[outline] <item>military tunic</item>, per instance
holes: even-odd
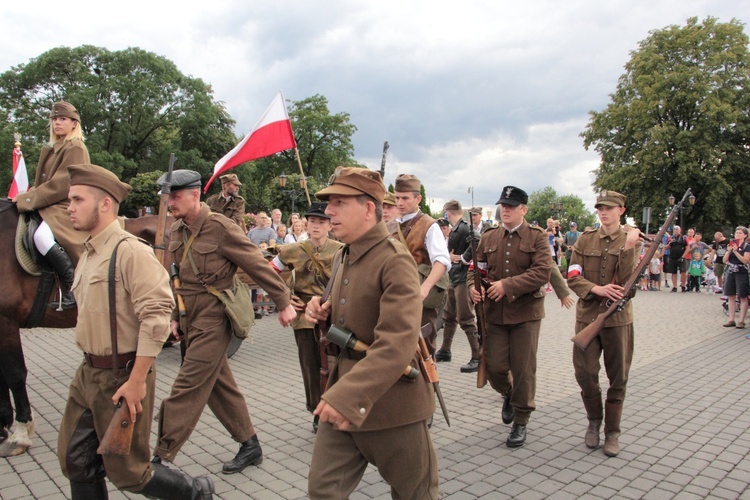
[[[573,246],[567,286],[579,297],[576,308],[576,334],[608,309],[607,301],[590,292],[595,285],[604,286],[611,283],[624,285],[635,269],[640,251],[640,243],[633,249],[625,251],[626,232],[620,228],[614,235],[608,236],[601,228],[584,232]],[[585,351],[574,346],[573,357],[576,378],[581,389],[583,398],[601,399],[601,389],[599,384],[600,356],[604,351],[604,362],[610,385],[607,394],[607,402],[621,404],[624,400],[627,381],[633,354],[633,317],[632,302],[628,301],[624,309],[608,318],[602,331]],[[601,418],[600,414],[588,416],[594,419]],[[575,271],[580,267],[580,274]]]
[[[232,332],[220,300],[207,292],[201,281],[220,290],[230,288],[238,266],[266,291],[280,311],[290,305],[290,293],[280,277],[271,269],[258,247],[251,243],[236,224],[220,214],[212,214],[205,203],[201,203],[198,217],[188,227],[183,220],[175,222],[171,229],[169,250],[174,262],[179,263],[179,274],[182,284],[181,293],[184,297],[187,310],[185,339],[187,348],[183,364],[174,382],[170,396],[163,401],[160,412],[160,428],[158,445],[154,453],[167,460],[172,461],[195,427],[206,403],[236,442],[245,442],[255,434],[244,398],[236,383],[226,357],[226,351]],[[186,238],[197,234],[190,248],[200,275],[196,275],[184,251]],[[174,310],[172,320],[178,319],[178,312]]]
[[[539,331],[544,312],[544,286],[549,280],[552,262],[546,236],[542,230],[525,222],[512,231],[503,227],[489,228],[482,234],[477,250],[477,262],[480,269],[486,269],[488,278],[491,282],[502,281],[505,294],[499,302],[486,298],[483,303],[487,327],[484,349],[488,379],[492,387],[498,392],[510,397],[515,413],[514,424],[527,425],[531,412],[535,409],[536,365]],[[469,280],[473,280],[473,272],[469,272]]]
[[[418,366],[416,351],[421,319],[412,312],[421,308],[419,279],[410,252],[390,235],[382,221],[345,249],[345,257],[334,279],[332,290],[330,320],[332,324],[352,331],[358,339],[371,346],[365,355],[347,350],[339,355],[322,398],[353,424],[348,431],[335,430],[330,423],[321,423],[314,446],[311,468],[308,477],[311,498],[347,498],[362,477],[368,462],[376,464],[379,472],[391,486],[394,498],[437,498],[437,461],[426,422],[434,410],[435,400],[432,386],[421,376],[414,380],[408,380],[401,376],[406,365]]]
[[[322,295],[332,271],[334,256],[344,244],[328,238],[322,247],[314,247],[311,240],[278,246],[278,256],[272,262],[279,271],[289,268],[295,270],[294,285],[294,292],[306,305],[312,297]],[[312,412],[320,402],[321,390],[320,372],[321,368],[321,355],[318,342],[314,335],[314,324],[307,320],[304,310],[298,313],[292,324],[295,334],[306,397],[306,404],[308,411]],[[321,269],[313,263],[305,248],[314,256]]]
[[[234,221],[246,234],[248,232],[243,217],[245,213],[245,199],[239,196],[233,196],[226,198],[221,192],[208,197],[205,202],[209,207],[212,212],[219,213]]]
[[[37,210],[43,219],[49,226],[57,241],[66,250],[75,266],[83,251],[83,242],[87,236],[86,232],[75,230],[70,221],[70,215],[67,211],[69,186],[68,166],[90,163],[89,154],[82,140],[78,139],[66,140],[60,139],[51,147],[45,147],[41,150],[33,188],[17,196],[17,207],[20,212]]]
[[[85,242],[85,251],[76,269],[73,289],[79,308],[74,341],[83,352],[108,357],[112,352],[109,317],[108,275],[112,252],[119,241],[125,240],[118,248],[115,275],[118,354],[135,353],[140,356],[156,357],[169,334],[169,319],[174,303],[167,273],[149,247],[121,228],[118,221],[114,221],[99,234]],[[58,440],[58,454],[64,475],[74,482],[93,482],[106,476],[119,488],[138,493],[151,478],[149,437],[154,405],[155,369],[146,378],[147,392],[142,404],[143,412],[137,416],[130,455],[124,457],[109,455],[96,455],[96,449],[114,414],[112,396],[128,378],[127,370],[119,370],[117,384],[113,384],[113,370],[94,368],[84,361],[73,378]]]

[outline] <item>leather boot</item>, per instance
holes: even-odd
[[[501,414],[503,423],[508,424],[513,423],[515,416],[515,412],[510,400],[510,395],[505,395]]]
[[[256,434],[248,440],[241,444],[239,451],[233,460],[224,464],[222,470],[223,474],[232,474],[240,472],[250,465],[259,465],[262,461],[262,450]]]
[[[213,480],[207,476],[203,476],[194,478],[182,472],[168,468],[160,463],[152,463],[153,474],[151,479],[139,493],[150,498],[154,498],[166,500],[210,500],[214,492]]]
[[[61,307],[64,310],[72,309],[76,307],[75,299],[71,290],[74,279],[74,267],[70,258],[63,248],[59,244],[55,244],[47,253],[44,258],[60,279],[61,289],[61,302],[51,302],[49,306],[57,309]]]
[[[601,397],[600,395],[595,397],[589,398],[582,397],[588,420],[588,427],[586,431],[584,440],[587,447],[593,449],[598,448],[600,441],[600,430],[603,418],[603,409]]]
[[[70,482],[71,498],[73,500],[108,500],[108,493],[105,480],[101,480],[100,482],[90,483]]]
[[[605,439],[603,450],[605,455],[611,457],[617,456],[619,453],[619,444],[618,440],[620,433],[620,423],[622,411],[622,404],[617,404],[606,402],[605,405],[604,429]]]

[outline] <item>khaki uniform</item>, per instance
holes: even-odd
[[[425,423],[435,408],[433,387],[421,376],[412,381],[401,377],[406,365],[418,366],[416,351],[420,326],[419,317],[410,313],[421,306],[419,281],[412,257],[402,244],[389,236],[385,225],[382,221],[345,249],[346,255],[335,277],[332,289],[330,322],[350,330],[362,341],[371,346],[366,355],[347,350],[340,354],[330,376],[328,387],[322,398],[353,424],[349,431],[339,431],[328,423],[321,423],[314,446],[311,468],[308,477],[310,498],[347,498],[359,482],[369,462],[377,465],[379,472],[390,485],[393,498],[437,498],[438,477],[436,455]]]
[[[294,282],[294,292],[306,305],[314,295],[320,296],[324,291],[332,271],[334,256],[344,244],[328,238],[322,247],[314,247],[311,240],[278,246],[278,258],[285,267],[295,271]],[[307,320],[304,311],[299,312],[292,324],[295,334],[306,397],[307,410],[311,412],[315,409],[320,401],[321,391],[320,381],[321,357],[319,343],[314,334],[314,324]],[[308,249],[315,258],[324,272],[322,273],[313,262],[304,248]]]
[[[601,228],[584,232],[573,247],[570,266],[582,266],[583,272],[579,275],[568,277],[568,286],[579,298],[576,308],[576,333],[595,320],[599,314],[607,310],[607,303],[590,291],[596,285],[602,286],[612,283],[624,284],[635,269],[640,251],[640,243],[632,250],[624,250],[626,232],[621,229],[613,236],[607,236]],[[633,319],[632,302],[628,301],[624,309],[608,318],[602,331],[585,351],[574,346],[573,359],[577,382],[581,388],[583,400],[598,398],[601,402],[601,390],[598,377],[600,369],[599,358],[604,351],[604,362],[610,385],[606,400],[610,403],[621,404],[624,400],[627,381],[633,354]],[[588,415],[592,419],[601,419],[602,415]]]
[[[544,286],[549,280],[552,262],[546,236],[542,230],[524,221],[513,234],[503,227],[487,229],[482,235],[477,250],[477,261],[481,270],[482,263],[486,263],[487,277],[492,283],[501,279],[506,293],[499,302],[486,298],[483,303],[487,329],[484,345],[487,374],[491,386],[500,393],[509,397],[515,412],[514,424],[527,425],[531,413],[535,408],[536,358],[540,325],[544,314]],[[469,272],[469,281],[473,280],[473,272]]]
[[[245,199],[239,196],[233,196],[229,198],[224,197],[223,193],[218,193],[207,198],[205,202],[209,207],[212,212],[219,213],[234,221],[246,234],[247,230],[243,217],[245,213]]]
[[[115,245],[124,238],[117,251],[116,282],[116,311],[119,355],[136,352],[139,356],[156,357],[169,334],[169,319],[174,303],[167,273],[148,246],[121,228],[116,220],[102,232],[84,243],[85,251],[76,269],[73,290],[77,303],[86,305],[78,309],[78,319],[75,331],[75,342],[83,352],[99,356],[110,356],[112,352],[109,318],[108,268]],[[151,478],[149,437],[154,403],[155,369],[147,376],[147,394],[142,402],[143,412],[136,417],[130,454],[124,457],[96,454],[96,449],[112,418],[115,409],[111,397],[128,378],[127,370],[119,370],[117,384],[113,384],[113,370],[94,368],[84,361],[73,378],[67,403],[61,424],[58,442],[58,454],[63,474],[74,482],[89,483],[104,479],[105,474],[118,488],[134,492],[139,492]]]
[[[17,198],[17,207],[20,212],[37,210],[50,227],[57,241],[66,251],[75,266],[84,250],[83,243],[87,236],[86,232],[75,230],[70,221],[70,215],[67,211],[69,186],[68,167],[74,165],[90,163],[89,154],[83,142],[77,138],[67,141],[60,139],[51,147],[45,147],[41,150],[33,188],[27,192],[19,194]]]
[[[205,290],[184,252],[186,238],[198,233],[191,246],[191,252],[204,283],[212,285],[219,290],[230,288],[238,266],[266,291],[280,311],[290,305],[290,293],[279,276],[271,269],[258,248],[250,242],[237,225],[222,215],[212,214],[205,203],[201,203],[200,211],[196,220],[188,227],[182,220],[175,222],[171,229],[169,249],[174,262],[179,263],[179,274],[182,284],[181,292],[187,308],[185,340],[187,347],[183,364],[174,382],[170,396],[163,401],[160,411],[159,439],[155,454],[164,459],[172,461],[195,427],[206,403],[236,442],[245,442],[255,434],[244,398],[237,386],[226,357],[226,351],[232,332],[220,300]],[[178,314],[175,309],[171,318],[177,320]]]

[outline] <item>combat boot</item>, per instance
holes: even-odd
[[[105,480],[100,481],[95,483],[85,483],[70,481],[71,498],[73,500],[108,500],[108,492]]]
[[[211,500],[214,492],[214,487],[213,480],[207,476],[202,476],[197,478],[193,478],[185,473],[171,469],[159,463],[152,461],[153,474],[150,480],[139,493],[149,498],[153,498],[167,500]]]
[[[259,465],[263,460],[261,447],[258,440],[257,435],[253,435],[250,439],[242,443],[239,451],[233,460],[224,464],[222,470],[223,474],[232,474],[240,472],[250,465]]]
[[[73,285],[75,268],[72,263],[71,259],[62,247],[56,243],[47,253],[44,258],[59,278],[61,287],[61,302],[51,302],[49,307],[65,310],[72,309],[76,307],[75,299],[71,290]]]
[[[588,420],[588,427],[586,431],[584,440],[587,447],[593,449],[598,448],[600,441],[600,430],[603,418],[603,409],[601,395],[591,398],[582,397]]]
[[[605,455],[611,457],[617,456],[619,453],[619,447],[620,423],[622,411],[622,404],[618,404],[606,402],[605,407],[604,429],[605,439],[603,450]]]

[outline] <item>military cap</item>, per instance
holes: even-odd
[[[130,185],[122,182],[119,179],[113,172],[99,166],[91,164],[81,164],[68,167],[68,173],[71,186],[78,185],[85,185],[95,187],[104,191],[112,197],[117,203],[121,203],[122,201],[132,189]]]
[[[626,199],[625,195],[614,191],[608,190],[602,190],[597,197],[595,208],[597,208],[600,206],[606,206],[625,207],[625,203]]]
[[[420,193],[421,189],[421,183],[419,179],[415,176],[410,174],[401,174],[397,176],[395,184],[395,192],[415,192]]]
[[[313,216],[328,219],[331,217],[325,213],[327,207],[327,203],[316,202],[312,202],[305,216],[306,217]]]
[[[394,193],[390,192],[386,192],[383,202],[384,205],[390,205],[395,206],[396,202]]]
[[[232,173],[233,174],[227,174],[220,177],[222,185],[229,183],[232,183],[241,186],[242,184],[239,180],[236,174]]]
[[[438,225],[441,226],[446,227],[450,225],[450,222],[445,218],[441,218],[437,220]]]
[[[456,199],[452,199],[447,202],[443,205],[443,210],[448,211],[462,211],[462,207],[459,201],[455,200]]]
[[[380,201],[384,199],[386,191],[384,185],[378,172],[366,168],[350,167],[338,167],[329,180],[329,185],[316,193],[315,195],[319,200],[328,201],[330,195],[357,196],[364,194],[371,196],[375,200]]]
[[[469,209],[469,213],[471,214],[475,214],[482,215],[482,207],[473,207]]]
[[[80,117],[78,112],[75,107],[71,104],[64,101],[60,101],[53,104],[50,114],[50,119],[61,116],[80,121]]]
[[[505,186],[502,191],[500,199],[496,203],[496,205],[502,204],[507,205],[513,206],[517,206],[521,204],[527,204],[528,200],[528,194],[521,189],[514,186]]]
[[[181,169],[172,172],[171,183],[171,192],[187,189],[200,189],[201,185],[201,177],[199,173],[194,171]],[[168,173],[164,173],[157,181],[158,186],[163,186],[166,182]]]

